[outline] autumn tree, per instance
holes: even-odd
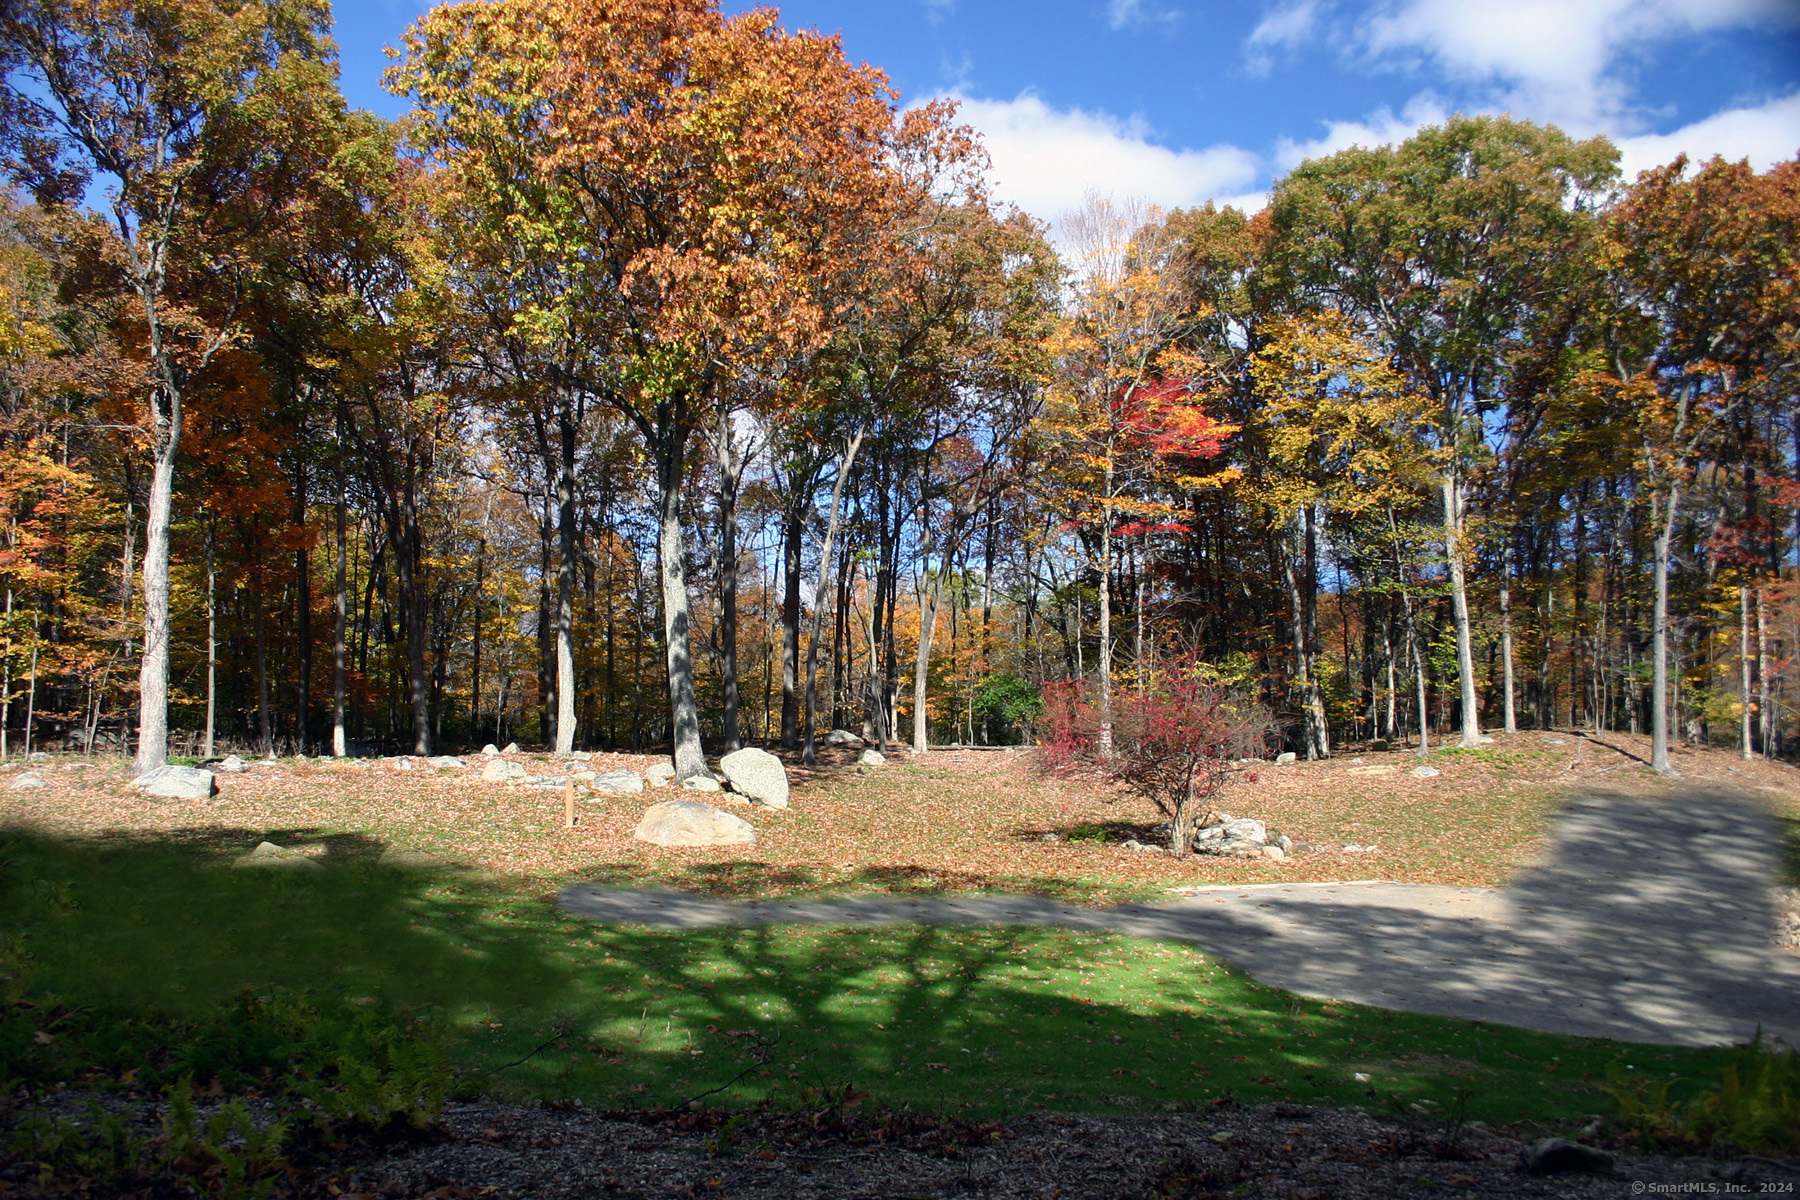
[[[1292,318],[1274,323],[1251,368],[1260,405],[1252,431],[1267,465],[1248,480],[1256,501],[1265,505],[1276,523],[1289,527],[1294,553],[1284,556],[1283,570],[1289,593],[1296,682],[1300,695],[1306,757],[1313,759],[1330,755],[1328,719],[1317,675],[1320,640],[1318,616],[1320,526],[1334,513],[1350,519],[1362,514],[1408,508],[1433,466],[1420,438],[1429,419],[1417,394],[1377,349],[1357,339],[1343,315],[1329,312],[1319,319]]]
[[[1217,793],[1246,760],[1261,759],[1268,751],[1271,727],[1266,713],[1209,678],[1208,665],[1190,660],[1170,663],[1150,690],[1116,697],[1113,712],[1103,714],[1074,681],[1046,687],[1044,696],[1045,760],[1052,771],[1064,774],[1091,774],[1118,782],[1152,802],[1170,819],[1170,852],[1180,859],[1191,856],[1203,802]]]
[[[1463,746],[1478,744],[1480,720],[1468,598],[1467,502],[1470,466],[1482,451],[1482,416],[1507,397],[1506,369],[1515,341],[1531,330],[1534,311],[1574,284],[1584,270],[1584,240],[1603,192],[1615,174],[1616,151],[1601,138],[1577,143],[1558,130],[1504,118],[1454,118],[1395,147],[1355,148],[1301,164],[1281,182],[1270,205],[1276,243],[1270,259],[1279,287],[1340,309],[1368,330],[1435,410],[1434,436],[1441,453],[1442,529],[1455,632]]]
[[[1730,417],[1762,388],[1789,397],[1796,342],[1796,292],[1800,287],[1800,206],[1794,202],[1800,167],[1790,162],[1761,177],[1746,164],[1714,159],[1690,176],[1685,157],[1643,174],[1605,223],[1604,261],[1610,271],[1612,307],[1601,318],[1605,366],[1585,378],[1636,433],[1653,530],[1652,705],[1653,768],[1673,774],[1669,759],[1668,679],[1669,577],[1671,546],[1683,500],[1704,453],[1726,432]]]
[[[659,554],[676,768],[682,778],[705,772],[694,693],[691,624],[681,507],[690,445],[733,376],[822,337],[828,314],[816,307],[809,284],[861,230],[877,224],[888,181],[884,159],[894,117],[885,83],[875,71],[850,66],[836,41],[811,32],[787,33],[766,10],[726,20],[707,0],[630,0],[601,9],[553,0],[505,0],[480,15],[505,24],[510,51],[543,68],[519,73],[512,55],[493,64],[472,63],[465,50],[471,5],[440,8],[413,28],[396,82],[419,100],[421,136],[441,160],[472,151],[463,131],[478,106],[537,114],[535,168],[554,179],[555,208],[534,214],[563,253],[580,259],[581,291],[544,301],[581,312],[608,356],[570,370],[567,380],[615,408],[637,429],[656,470]]]
[[[1232,430],[1213,421],[1202,411],[1194,386],[1200,365],[1185,344],[1191,317],[1180,284],[1181,240],[1159,210],[1091,195],[1085,207],[1065,220],[1074,277],[1070,315],[1052,345],[1056,365],[1039,428],[1047,454],[1063,464],[1042,494],[1080,533],[1092,535],[1099,599],[1096,683],[1102,752],[1108,743],[1113,690],[1114,641],[1112,632],[1114,544],[1123,521],[1158,523],[1177,510],[1145,493],[1144,477],[1184,460],[1212,457]]]
[[[182,436],[183,402],[191,383],[234,338],[246,277],[257,269],[255,244],[302,183],[312,161],[293,150],[304,140],[315,100],[335,95],[335,76],[325,32],[330,12],[322,0],[282,0],[250,7],[214,0],[27,0],[0,10],[0,62],[6,77],[0,108],[11,169],[44,204],[73,205],[96,182],[123,254],[122,286],[135,300],[146,364],[141,388],[143,433],[152,462],[143,564],[144,621],[137,766],[146,771],[166,760],[169,659],[169,541],[174,480]]]

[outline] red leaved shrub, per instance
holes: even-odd
[[[1261,758],[1267,753],[1274,727],[1265,710],[1206,680],[1203,666],[1186,662],[1163,672],[1159,684],[1142,695],[1122,689],[1114,694],[1110,752],[1104,754],[1100,710],[1082,681],[1046,684],[1044,689],[1043,752],[1047,766],[1057,774],[1092,773],[1118,782],[1155,803],[1172,823],[1171,850],[1180,857],[1192,852],[1194,828],[1204,801],[1216,793],[1243,760]]]

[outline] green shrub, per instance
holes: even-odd
[[[1766,1043],[1760,1035],[1753,1044],[1731,1050],[1715,1082],[1686,1103],[1669,1099],[1673,1081],[1633,1077],[1618,1061],[1610,1065],[1604,1090],[1619,1108],[1616,1122],[1623,1132],[1647,1149],[1732,1147],[1752,1153],[1779,1155],[1800,1151],[1800,1051]]]
[[[1734,1050],[1722,1070],[1719,1084],[1694,1100],[1688,1110],[1687,1127],[1696,1140],[1734,1145],[1754,1153],[1778,1155],[1800,1152],[1800,1053],[1790,1046],[1777,1050],[1759,1040],[1755,1045]]]

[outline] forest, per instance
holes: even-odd
[[[1647,731],[1666,770],[1671,739],[1794,759],[1800,743],[1800,163],[1676,162],[1624,179],[1613,146],[1504,116],[1458,116],[1392,146],[1356,147],[1297,165],[1258,211],[1174,210],[1098,194],[1052,228],[993,200],[982,144],[947,101],[910,105],[832,38],[702,0],[499,0],[438,6],[411,27],[385,80],[412,112],[388,123],[342,99],[326,0],[34,0],[0,7],[0,138],[11,183],[0,216],[0,756],[61,748],[135,755],[140,770],[179,755],[436,753],[490,742],[669,752],[683,777],[744,743],[811,751],[834,728],[924,748],[1032,741],[1045,686],[1075,682],[1102,704],[1197,676],[1269,711],[1288,750],[1316,759],[1355,745],[1478,745],[1484,727]]]

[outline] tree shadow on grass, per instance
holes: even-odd
[[[281,830],[189,829],[162,835],[60,840],[20,831],[0,831],[0,896],[27,942],[34,988],[77,1002],[182,1013],[203,1010],[251,987],[307,987],[370,995],[401,1005],[467,1006],[557,994],[568,981],[507,923],[489,885],[474,877],[406,869],[381,862],[386,843],[370,837],[295,827]],[[232,869],[232,861],[265,838],[283,845],[322,846],[318,869]]]
[[[458,1062],[481,1088],[517,1098],[582,1098],[592,1105],[671,1106],[710,1093],[712,1103],[845,1107],[867,1093],[869,1106],[1002,1115],[1044,1107],[1096,1111],[1199,1104],[1228,1090],[1245,1099],[1287,1096],[1339,1104],[1358,1096],[1348,1066],[1371,1054],[1429,1050],[1464,1060],[1483,1054],[1444,1039],[1468,1023],[1371,1013],[1323,1019],[1318,1006],[1260,987],[1193,952],[1098,932],[905,925],[878,929],[778,926],[669,932],[582,922],[514,886],[441,869],[409,870],[383,865],[381,840],[299,827],[278,831],[188,830],[169,836],[67,840],[0,831],[0,907],[16,946],[0,949],[0,991],[15,1015],[0,1027],[0,1077],[120,1077],[137,1068],[131,1055],[167,1065],[185,1059],[161,1038],[188,1037],[250,989],[441,1010],[455,1027]],[[324,847],[319,871],[231,870],[229,860],[262,839]],[[1523,1034],[1506,1043],[1518,1065],[1496,1067],[1523,1073],[1560,1052],[1572,1072],[1568,1040]],[[1450,1077],[1421,1067],[1405,1086],[1448,1093]],[[1367,1043],[1388,1027],[1421,1030],[1423,1042]],[[990,881],[930,874],[930,889]],[[879,882],[890,888],[913,874],[885,869]]]
[[[948,896],[1004,892],[1079,903],[1113,902],[1120,888],[1117,883],[1047,876],[961,871],[910,865],[867,865],[825,876],[805,867],[739,860],[733,861],[660,866],[651,874],[637,864],[601,864],[582,870],[579,881],[586,886],[627,889],[672,887],[713,899],[743,899],[819,897],[876,893],[906,896]]]

